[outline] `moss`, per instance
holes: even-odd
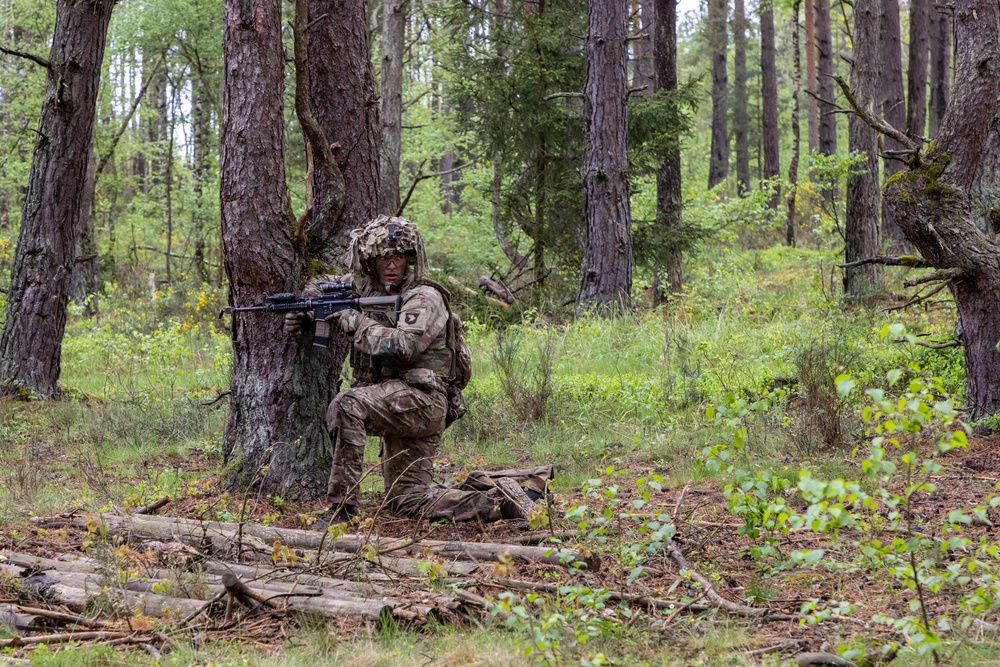
[[[941,184],[939,179],[950,163],[951,159],[947,154],[940,154],[931,161],[924,164],[920,171],[922,172],[925,178],[924,194],[927,198],[934,199],[940,199],[948,196],[954,193],[954,188]]]

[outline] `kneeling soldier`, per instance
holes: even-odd
[[[332,505],[320,526],[347,520],[356,514],[366,434],[383,436],[382,464],[388,512],[413,518],[492,521],[522,516],[513,503],[507,501],[500,489],[476,490],[432,486],[433,464],[450,409],[448,386],[455,362],[454,335],[449,336],[450,314],[447,290],[426,277],[427,263],[421,236],[415,226],[403,218],[382,216],[351,232],[349,254],[354,293],[361,297],[401,295],[402,306],[394,324],[385,313],[348,310],[331,315],[331,322],[354,339],[350,359],[354,380],[351,388],[336,394],[327,411],[327,424],[335,449],[327,496]],[[299,333],[303,315],[292,312],[286,316],[285,329],[291,333]],[[312,280],[307,292],[321,281]]]

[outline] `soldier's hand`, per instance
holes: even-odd
[[[294,311],[285,314],[284,319],[284,329],[287,334],[294,336],[300,335],[304,326],[312,319],[308,312]]]
[[[330,315],[327,319],[328,322],[337,326],[346,334],[353,334],[358,328],[362,315],[360,311],[348,309],[336,312]]]

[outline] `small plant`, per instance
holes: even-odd
[[[558,340],[550,331],[531,334],[534,345],[534,350],[524,350],[521,343],[529,336],[516,327],[497,330],[494,339],[495,344],[491,352],[491,358],[496,367],[500,385],[521,425],[541,420],[545,416],[549,400],[553,394],[552,375],[558,351]]]

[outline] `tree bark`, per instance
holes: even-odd
[[[818,73],[817,88],[819,99],[819,152],[824,155],[835,155],[837,151],[837,126],[834,102],[833,59],[834,60],[829,0],[815,0],[816,22],[816,44],[818,60]],[[834,192],[828,191],[826,196],[832,199]]]
[[[799,106],[801,73],[798,18],[801,4],[801,0],[793,0],[793,14],[791,24],[793,48],[793,92],[791,110],[791,119],[793,139],[791,160],[789,166],[788,177],[790,189],[786,197],[786,244],[791,247],[795,247],[796,216],[796,199],[800,141],[800,110]]]
[[[379,108],[376,99],[373,70],[371,64],[364,1],[360,0],[309,0],[309,21],[319,21],[308,30],[310,54],[309,67],[311,74],[310,100],[316,117],[331,144],[341,146],[334,152],[343,177],[343,208],[339,216],[322,223],[329,226],[322,231],[325,247],[322,256],[331,264],[343,268],[349,231],[375,218],[378,209],[379,175]],[[318,173],[315,186],[317,200],[326,198],[326,191],[338,186],[327,177]]]
[[[630,305],[632,259],[627,146],[627,5],[615,0],[588,0],[587,59],[584,93],[584,149],[583,172],[584,199],[587,234],[576,313],[580,315],[591,310],[605,316],[626,311]]]
[[[192,233],[194,244],[194,271],[202,283],[207,283],[211,280],[206,263],[206,242],[205,225],[208,215],[205,209],[204,192],[209,185],[210,173],[208,167],[208,159],[211,148],[211,100],[210,93],[202,76],[194,76],[192,80],[193,178],[194,201],[192,211]]]
[[[114,3],[110,0],[62,0],[57,4],[55,29],[49,57],[46,88],[12,273],[8,296],[5,323],[0,341],[0,392],[51,397],[58,393],[61,347],[67,315],[69,281],[76,258],[76,246],[86,212],[86,178],[93,144],[96,104],[108,27]]]
[[[906,112],[903,82],[899,0],[881,0],[880,40],[882,115],[889,124],[903,132],[906,128]],[[902,252],[907,250],[908,245],[900,228],[893,218],[887,201],[882,201],[882,235],[891,242],[894,248]],[[886,181],[903,168],[903,162],[886,158],[883,162],[883,176]],[[887,137],[884,146],[886,151],[901,151],[904,147],[896,141]]]
[[[805,30],[806,76],[808,148],[810,153],[817,152],[819,148],[819,134],[817,93],[816,22],[815,0],[805,0],[805,13],[804,26]]]
[[[930,44],[931,52],[930,67],[931,85],[928,114],[929,120],[929,128],[928,135],[933,138],[938,132],[948,106],[951,80],[951,17],[947,10],[943,9],[933,10],[930,13]]]
[[[729,161],[728,130],[727,117],[728,113],[727,42],[727,0],[709,0],[707,25],[712,64],[712,115],[711,148],[708,187],[711,188],[725,181],[728,175]]]
[[[382,122],[380,176],[378,207],[379,212],[395,216],[400,204],[400,173],[402,106],[402,62],[405,45],[405,34],[408,12],[408,0],[385,0],[383,7],[382,37],[380,46],[381,56],[381,118]]]
[[[908,99],[907,112],[907,133],[914,139],[922,138],[926,130],[927,90],[929,54],[928,0],[909,0],[910,12],[909,47],[907,86]]]
[[[732,22],[734,54],[734,93],[733,118],[736,158],[737,192],[741,197],[749,191],[750,183],[750,171],[748,134],[749,130],[746,57],[747,41],[747,24],[744,0],[734,0],[734,9]]]
[[[682,254],[680,248],[682,199],[681,194],[680,140],[676,136],[668,145],[665,153],[661,158],[657,175],[657,198],[656,221],[659,236],[665,240],[663,260],[653,265],[657,281],[662,273],[666,273],[667,289],[672,294],[680,293],[683,285]],[[656,91],[677,91],[677,77],[676,0],[655,0],[654,49],[654,66]],[[661,290],[656,282],[656,300],[660,299]]]
[[[633,53],[633,76],[632,87],[638,89],[645,87],[645,91],[638,93],[648,95],[655,91],[653,32],[655,25],[655,13],[653,0],[644,0],[640,3],[632,2],[632,11],[635,18],[635,33],[641,35],[648,35],[643,39],[638,39],[631,42]]]
[[[880,254],[878,134],[854,113],[849,121],[849,149],[865,154],[865,161],[856,169],[865,173],[853,173],[848,177],[845,234],[845,261],[849,263]],[[879,45],[880,12],[877,0],[856,0],[854,7],[854,49],[851,76],[851,89],[858,104],[870,112],[877,113],[879,99],[877,93],[880,80]],[[869,299],[881,286],[881,266],[874,262],[846,269],[844,283],[846,293],[854,299]]]
[[[1000,141],[996,130],[1000,112],[1000,61],[991,55],[1000,51],[1000,6],[990,0],[958,0],[955,4],[955,81],[948,109],[939,132],[921,163],[887,184],[886,192],[903,232],[931,265],[940,269],[958,269],[964,274],[951,285],[959,316],[960,337],[964,345],[966,368],[966,398],[971,422],[1000,411],[1000,355],[996,348],[1000,335],[1000,249],[991,234],[976,225],[983,203],[973,193],[1000,192]],[[997,215],[995,207],[987,215]]]
[[[764,160],[763,169],[763,176],[765,180],[776,178],[779,173],[779,145],[777,99],[777,85],[773,0],[761,0],[759,8],[761,33],[762,134]],[[770,208],[777,209],[780,194],[777,186],[769,203]]]

